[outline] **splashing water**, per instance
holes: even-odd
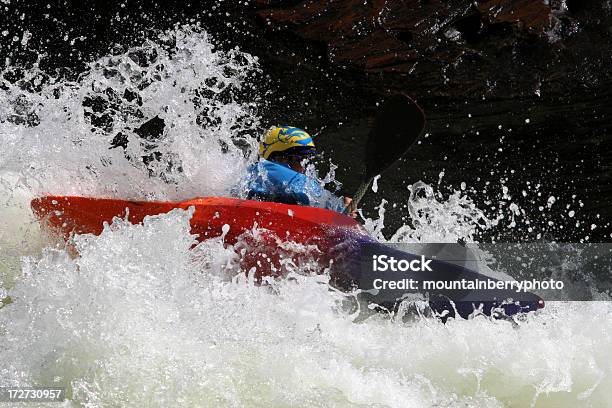
[[[612,311],[606,303],[552,307],[537,316],[528,316],[520,325],[487,319],[459,320],[445,324],[427,318],[409,324],[376,316],[358,324],[338,306],[345,296],[328,290],[324,276],[298,276],[257,287],[242,274],[232,281],[218,272],[236,256],[218,240],[207,241],[190,251],[195,241],[189,232],[189,212],[179,211],[147,219],[142,226],[119,221],[98,236],[79,236],[76,240],[81,256],[75,259],[56,249],[46,249],[40,259],[25,259],[22,275],[10,294],[14,303],[1,310],[0,317],[3,345],[0,356],[7,364],[0,369],[3,384],[51,384],[68,386],[74,403],[91,405],[154,406],[330,406],[370,405],[396,407],[412,406],[568,406],[587,401],[596,406],[605,406],[612,368],[608,356],[612,343],[601,318]]]
[[[18,267],[18,253],[33,253],[41,249],[40,234],[29,209],[31,199],[42,194],[52,194],[118,197],[126,199],[181,199],[210,195],[226,195],[242,176],[254,153],[255,135],[259,122],[256,110],[256,100],[241,103],[236,95],[249,89],[248,79],[258,72],[256,58],[236,50],[226,52],[215,50],[206,33],[191,27],[182,27],[124,52],[104,57],[90,64],[87,71],[75,80],[53,77],[34,66],[27,70],[9,66],[0,77],[0,135],[3,148],[0,152],[0,192],[2,196],[2,214],[0,218],[1,278],[9,279]],[[164,127],[151,131],[141,130],[156,119],[163,119]],[[8,81],[16,76],[20,79]]]
[[[440,243],[455,243],[459,241],[474,242],[476,237],[479,232],[489,229],[493,224],[482,211],[478,209],[470,199],[459,191],[455,191],[447,200],[437,197],[432,187],[422,182],[417,182],[409,187],[408,208],[412,224],[401,226],[391,237],[388,242],[399,243],[431,242]],[[386,200],[383,199],[381,203],[377,208],[378,212],[378,219],[365,218],[364,226],[370,233],[380,241],[387,242],[383,232]]]
[[[26,70],[22,81],[4,82],[0,90],[0,139],[5,149],[0,154],[2,291],[0,297],[9,296],[13,302],[0,308],[0,385],[66,385],[71,397],[65,406],[339,406],[434,406],[537,407],[609,406],[612,402],[608,390],[612,385],[610,303],[558,303],[516,322],[486,319],[440,321],[424,318],[404,322],[401,316],[374,315],[357,323],[354,311],[343,307],[349,295],[330,290],[327,276],[302,275],[299,264],[289,278],[258,285],[236,265],[238,255],[219,238],[198,243],[189,231],[190,212],[180,210],[147,219],[139,226],[118,219],[99,236],[75,236],[79,258],[46,243],[28,208],[30,198],[43,193],[98,195],[125,198],[181,199],[198,195],[227,194],[252,159],[255,130],[259,125],[256,101],[241,102],[234,96],[257,70],[256,59],[239,51],[217,52],[204,32],[185,26],[146,44],[92,63],[87,73],[73,81],[48,77],[37,69]],[[420,182],[410,188],[409,208],[413,223],[399,229],[390,240],[398,242],[471,240],[491,223],[477,207],[459,191],[447,199],[438,198],[430,186]],[[164,120],[162,135],[144,137],[135,131],[155,116]],[[366,220],[366,227],[383,241],[384,203],[379,208],[379,220]],[[110,148],[119,133],[125,137],[125,147]],[[148,163],[137,159],[154,155]]]
[[[121,54],[105,57],[91,64],[87,72],[74,81],[51,78],[36,68],[26,72],[22,79],[14,83],[4,80],[0,100],[0,129],[4,148],[0,157],[0,169],[20,175],[17,183],[25,185],[35,194],[61,192],[65,194],[100,195],[134,198],[154,198],[177,199],[201,195],[225,194],[240,177],[252,152],[253,140],[258,123],[254,102],[238,103],[233,96],[242,89],[247,78],[257,72],[256,59],[247,54],[234,50],[227,52],[215,51],[206,34],[183,28]],[[142,129],[144,122],[160,117],[165,124],[156,134]]]

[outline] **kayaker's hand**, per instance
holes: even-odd
[[[352,202],[353,201],[351,197],[345,197],[347,196],[343,197],[345,207],[349,207],[349,206]],[[355,219],[357,216],[357,211],[355,210],[348,214],[346,214]]]

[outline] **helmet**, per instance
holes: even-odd
[[[272,126],[266,133],[263,140],[260,144],[259,153],[260,157],[267,159],[274,159],[275,156],[283,155],[302,156],[309,156],[315,154],[315,147],[311,137],[308,133],[301,129],[295,127],[285,126]]]

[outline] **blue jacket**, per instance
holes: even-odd
[[[317,180],[295,171],[284,164],[262,159],[256,164],[249,167],[246,183],[247,198],[257,200],[310,206],[324,208],[340,212],[344,210],[343,200],[330,192],[322,188]]]

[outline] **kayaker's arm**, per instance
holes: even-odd
[[[343,213],[346,207],[352,202],[352,198],[343,196],[339,197],[322,187],[318,180],[312,178],[297,172],[289,186],[289,189],[294,195],[299,196],[298,202],[302,205],[324,208]],[[353,218],[357,217],[357,212],[353,211],[347,214]]]
[[[296,172],[286,187],[286,192],[297,199],[298,203],[302,205],[324,208],[339,212],[343,211],[345,207],[343,199],[338,197],[329,191],[323,188],[317,180],[300,173]]]
[[[347,210],[351,205],[353,201],[353,198],[345,196],[343,196],[343,202],[345,209],[344,208],[342,212],[346,212],[346,208]],[[351,210],[353,211],[349,211],[346,215],[348,215],[353,218],[356,218],[357,216],[357,211],[355,210]]]
[[[342,212],[345,206],[342,199],[321,187],[317,180],[295,171],[285,165],[278,163],[265,160],[261,160],[258,164],[252,167],[250,180],[248,183],[249,197],[262,200],[279,202],[289,204],[294,204],[326,208],[335,211]]]

